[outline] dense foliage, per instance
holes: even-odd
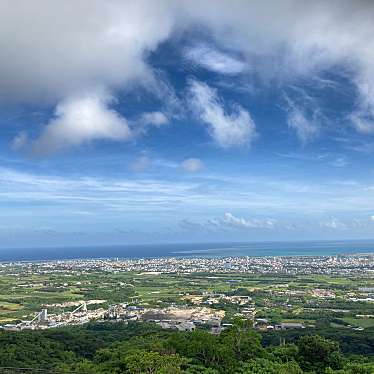
[[[213,335],[203,330],[187,333],[162,330],[154,324],[124,323],[100,323],[80,327],[28,332],[0,332],[0,367],[21,367],[57,369],[63,373],[71,372],[92,374],[125,373],[184,373],[195,374],[199,373],[212,374],[230,373],[245,374],[249,373],[260,374],[264,373],[275,374],[323,373],[328,374],[374,374],[374,357],[369,354],[363,355],[342,354],[338,342],[316,335],[305,334],[297,337],[295,331],[288,341],[293,343],[282,344],[272,344],[262,345],[265,340],[246,323],[242,321],[236,321],[232,328],[226,330],[219,335]],[[366,339],[372,343],[374,335],[370,332]]]

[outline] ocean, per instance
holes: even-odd
[[[248,256],[258,257],[265,256],[319,256],[353,254],[364,253],[374,253],[374,240],[354,240],[350,241],[314,241],[270,242],[230,243],[157,244],[137,245],[98,246],[76,247],[30,248],[4,249],[0,249],[0,262],[19,261],[26,261],[76,259],[101,258],[146,258],[169,257],[215,257]]]

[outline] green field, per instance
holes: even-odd
[[[165,307],[172,304],[187,305],[186,295],[200,295],[202,306],[209,297],[216,294],[250,296],[255,307],[257,318],[266,318],[273,324],[289,321],[295,321],[310,324],[332,323],[339,326],[343,323],[358,327],[368,328],[374,326],[374,319],[356,319],[356,315],[374,314],[374,304],[369,302],[352,302],[350,297],[363,297],[358,290],[361,287],[374,287],[374,278],[362,277],[345,277],[322,275],[302,275],[223,273],[195,273],[187,274],[179,273],[155,274],[128,272],[83,271],[39,272],[36,264],[32,272],[19,266],[1,268],[0,274],[0,323],[32,318],[43,306],[81,300],[106,300],[106,304],[100,304],[99,307],[105,307],[111,304],[122,303],[134,304],[142,306],[151,306]],[[228,320],[240,311],[240,306],[227,302],[218,302],[211,307],[225,310]],[[334,298],[316,297],[312,291],[317,289],[326,290],[335,294]],[[50,312],[59,312],[70,309],[49,306]]]
[[[253,343],[253,320],[242,311],[247,307],[255,309],[255,319],[267,319],[269,324],[274,326],[285,322],[302,323],[305,329],[277,330],[259,329],[264,348],[257,347],[267,359],[257,359],[258,351],[252,352],[253,356],[243,357],[247,365],[265,365],[264,371],[253,371],[257,373],[268,373],[268,367],[272,365],[271,373],[286,372],[292,374],[287,363],[289,359],[296,365],[295,373],[301,373],[298,366],[303,367],[304,358],[292,354],[302,335],[320,335],[322,347],[329,343],[346,355],[363,355],[348,374],[356,374],[358,366],[364,374],[370,373],[372,365],[368,360],[374,353],[374,319],[355,317],[359,315],[374,315],[374,303],[353,301],[368,296],[358,289],[362,287],[374,287],[374,279],[367,276],[290,275],[284,274],[206,273],[143,273],[119,271],[73,270],[43,272],[35,264],[31,270],[21,266],[3,267],[0,271],[0,324],[32,319],[46,304],[49,313],[61,313],[75,308],[62,303],[105,299],[105,303],[89,305],[90,310],[120,303],[145,307],[194,306],[207,307],[226,311],[223,323],[233,324],[245,321]],[[0,366],[10,366],[22,361],[25,366],[40,367],[40,355],[43,350],[50,352],[42,357],[46,366],[58,361],[64,369],[68,368],[86,373],[112,373],[111,368],[100,364],[100,372],[95,365],[102,360],[110,363],[112,356],[101,347],[121,355],[124,351],[128,360],[134,347],[138,347],[134,360],[140,355],[148,355],[164,360],[165,352],[178,352],[186,360],[182,366],[191,365],[191,371],[176,371],[197,374],[201,368],[215,368],[210,373],[240,372],[241,364],[232,359],[237,353],[225,350],[236,341],[235,332],[222,333],[218,336],[211,335],[209,331],[203,328],[191,335],[177,334],[143,322],[129,325],[119,322],[91,324],[39,331],[24,331],[20,332],[0,331]],[[215,347],[221,352],[227,352],[225,367],[215,359],[216,355],[213,351],[212,361],[201,361],[200,349]],[[244,306],[235,302],[235,296],[245,296],[250,298]],[[23,355],[25,345],[28,353],[37,349],[35,356]],[[292,355],[283,362],[279,352],[283,349],[283,355]],[[348,369],[350,360],[339,356]],[[196,356],[190,352],[191,345],[196,344]],[[278,346],[282,341],[290,344],[289,348]],[[322,339],[330,339],[340,344],[327,342]],[[175,356],[170,356],[170,362],[175,362]],[[12,355],[7,349],[12,344]],[[249,352],[253,347],[248,342]],[[38,351],[40,345],[44,347],[42,351]],[[70,366],[64,366],[70,359]],[[18,341],[14,347],[14,338]],[[190,339],[197,339],[194,344]]]
[[[365,318],[358,318],[349,317],[341,319],[345,322],[351,325],[356,327],[360,327],[365,328],[374,327],[374,318],[369,318],[363,319]]]

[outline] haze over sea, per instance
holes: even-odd
[[[141,258],[174,257],[219,257],[242,256],[252,256],[256,257],[267,256],[323,256],[366,253],[374,253],[374,240],[353,240],[351,241],[305,241],[283,242],[219,243],[144,244],[142,245],[129,245],[77,247],[29,248],[4,249],[0,250],[0,261],[26,261],[49,260],[78,259],[101,258]]]

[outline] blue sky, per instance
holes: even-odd
[[[202,1],[198,6],[192,1],[78,1],[53,4],[38,0],[18,7],[3,2],[0,6],[0,132],[0,247],[11,247],[176,242],[374,238],[374,44],[372,40],[374,4],[364,1],[303,2],[290,0],[274,1]]]

